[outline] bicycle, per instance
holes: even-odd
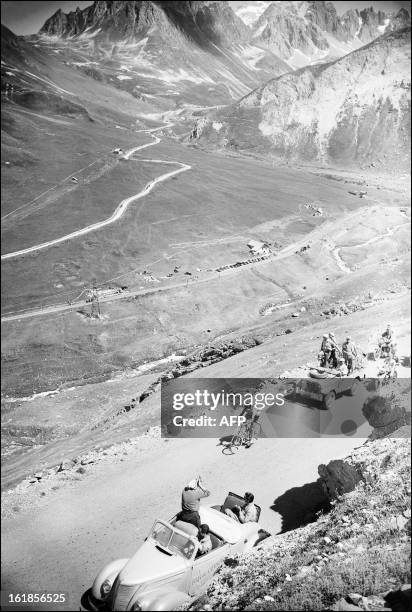
[[[261,430],[260,424],[257,421],[253,420],[251,422],[247,422],[240,425],[237,431],[233,435],[230,442],[230,447],[235,447],[236,449],[242,446],[248,447],[252,444],[252,440],[258,438]]]

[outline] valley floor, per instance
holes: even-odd
[[[82,453],[88,445],[109,443],[124,438],[121,420],[136,398],[169,366],[160,360],[171,355],[183,356],[198,348],[249,335],[262,345],[214,366],[218,375],[274,375],[316,359],[322,333],[332,327],[343,336],[349,333],[366,350],[372,348],[388,320],[403,339],[409,334],[408,302],[410,289],[409,251],[410,211],[406,181],[384,186],[376,175],[369,177],[322,169],[273,168],[265,162],[215,155],[181,146],[168,138],[147,139],[160,158],[191,162],[192,170],[157,187],[143,198],[139,211],[128,210],[128,223],[118,219],[107,236],[104,228],[92,233],[96,250],[82,261],[93,269],[96,254],[104,252],[105,241],[130,244],[135,226],[133,216],[145,209],[146,232],[161,224],[157,241],[151,239],[139,246],[142,255],[132,266],[125,250],[120,278],[112,285],[117,291],[101,296],[101,319],[90,319],[90,305],[77,287],[75,300],[61,303],[61,289],[55,291],[52,305],[27,309],[27,298],[54,276],[50,263],[69,287],[72,276],[57,262],[75,254],[83,237],[2,263],[6,305],[2,320],[2,399],[3,486],[8,486],[34,470],[61,460],[62,455]],[[134,434],[157,422],[158,407],[144,402],[132,416]],[[263,258],[251,254],[246,244],[253,236],[270,244],[272,252]],[[100,280],[109,272],[115,257],[98,257]],[[201,210],[206,205],[210,219],[199,225]],[[25,275],[30,270],[37,272],[28,280]],[[247,189],[256,199],[247,201]],[[236,183],[241,175],[243,192]],[[15,307],[26,303],[23,313]]]
[[[358,178],[338,180],[291,168],[272,168],[264,162],[208,155],[203,151],[186,149],[168,139],[159,144],[159,157],[178,157],[194,169],[149,194],[139,222],[129,210],[127,223],[116,226],[116,232],[94,236],[94,245],[80,267],[75,266],[83,243],[57,246],[36,255],[4,262],[7,292],[2,323],[3,345],[2,475],[3,491],[3,590],[64,591],[69,596],[63,609],[74,609],[102,563],[133,552],[157,516],[169,517],[176,509],[182,484],[199,471],[212,491],[211,502],[218,502],[228,490],[253,489],[263,508],[262,525],[274,534],[281,530],[283,518],[269,508],[277,497],[316,478],[317,465],[344,454],[362,442],[363,437],[259,440],[252,448],[227,457],[216,439],[163,441],[156,436],[160,413],[159,391],[141,402],[135,401],[171,364],[163,362],[138,370],[143,363],[245,337],[253,337],[258,345],[187,375],[193,377],[273,377],[316,359],[323,332],[333,330],[340,341],[349,333],[364,351],[372,349],[389,320],[395,328],[401,354],[407,358],[410,338],[409,301],[409,248],[410,212],[406,192],[369,182],[366,196],[360,197]],[[43,300],[57,280],[56,268],[66,289],[75,290],[87,263],[85,277],[99,270],[101,284],[124,268],[124,291],[101,299],[102,319],[90,319],[84,298],[72,304],[63,303],[58,290],[48,304],[52,310],[39,311],[39,295]],[[259,262],[251,256],[246,244],[252,237],[272,244],[272,254]],[[314,217],[311,206],[323,208],[322,215]],[[53,263],[70,262],[69,268],[53,267]],[[273,486],[268,485],[268,473],[273,475]],[[157,232],[159,222],[169,229]]]

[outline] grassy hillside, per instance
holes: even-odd
[[[209,590],[208,597],[195,605],[194,609],[233,610],[363,610],[407,609],[407,588],[396,594],[397,589],[410,582],[410,518],[411,514],[410,493],[410,440],[386,439],[368,443],[353,451],[345,462],[362,478],[354,490],[331,501],[332,509],[310,525],[272,538],[260,549],[244,556],[226,561],[226,566],[220,571]]]

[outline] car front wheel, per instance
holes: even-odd
[[[82,595],[81,599],[81,603],[80,610],[86,612],[86,611],[91,612],[104,612],[108,609],[107,602],[102,601],[97,599],[93,596],[92,589],[90,588]]]

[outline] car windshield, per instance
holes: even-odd
[[[169,526],[158,521],[154,526],[151,535],[152,539],[155,540],[158,545],[163,547],[188,559],[192,558],[195,548],[195,544],[185,535],[175,531]]]

